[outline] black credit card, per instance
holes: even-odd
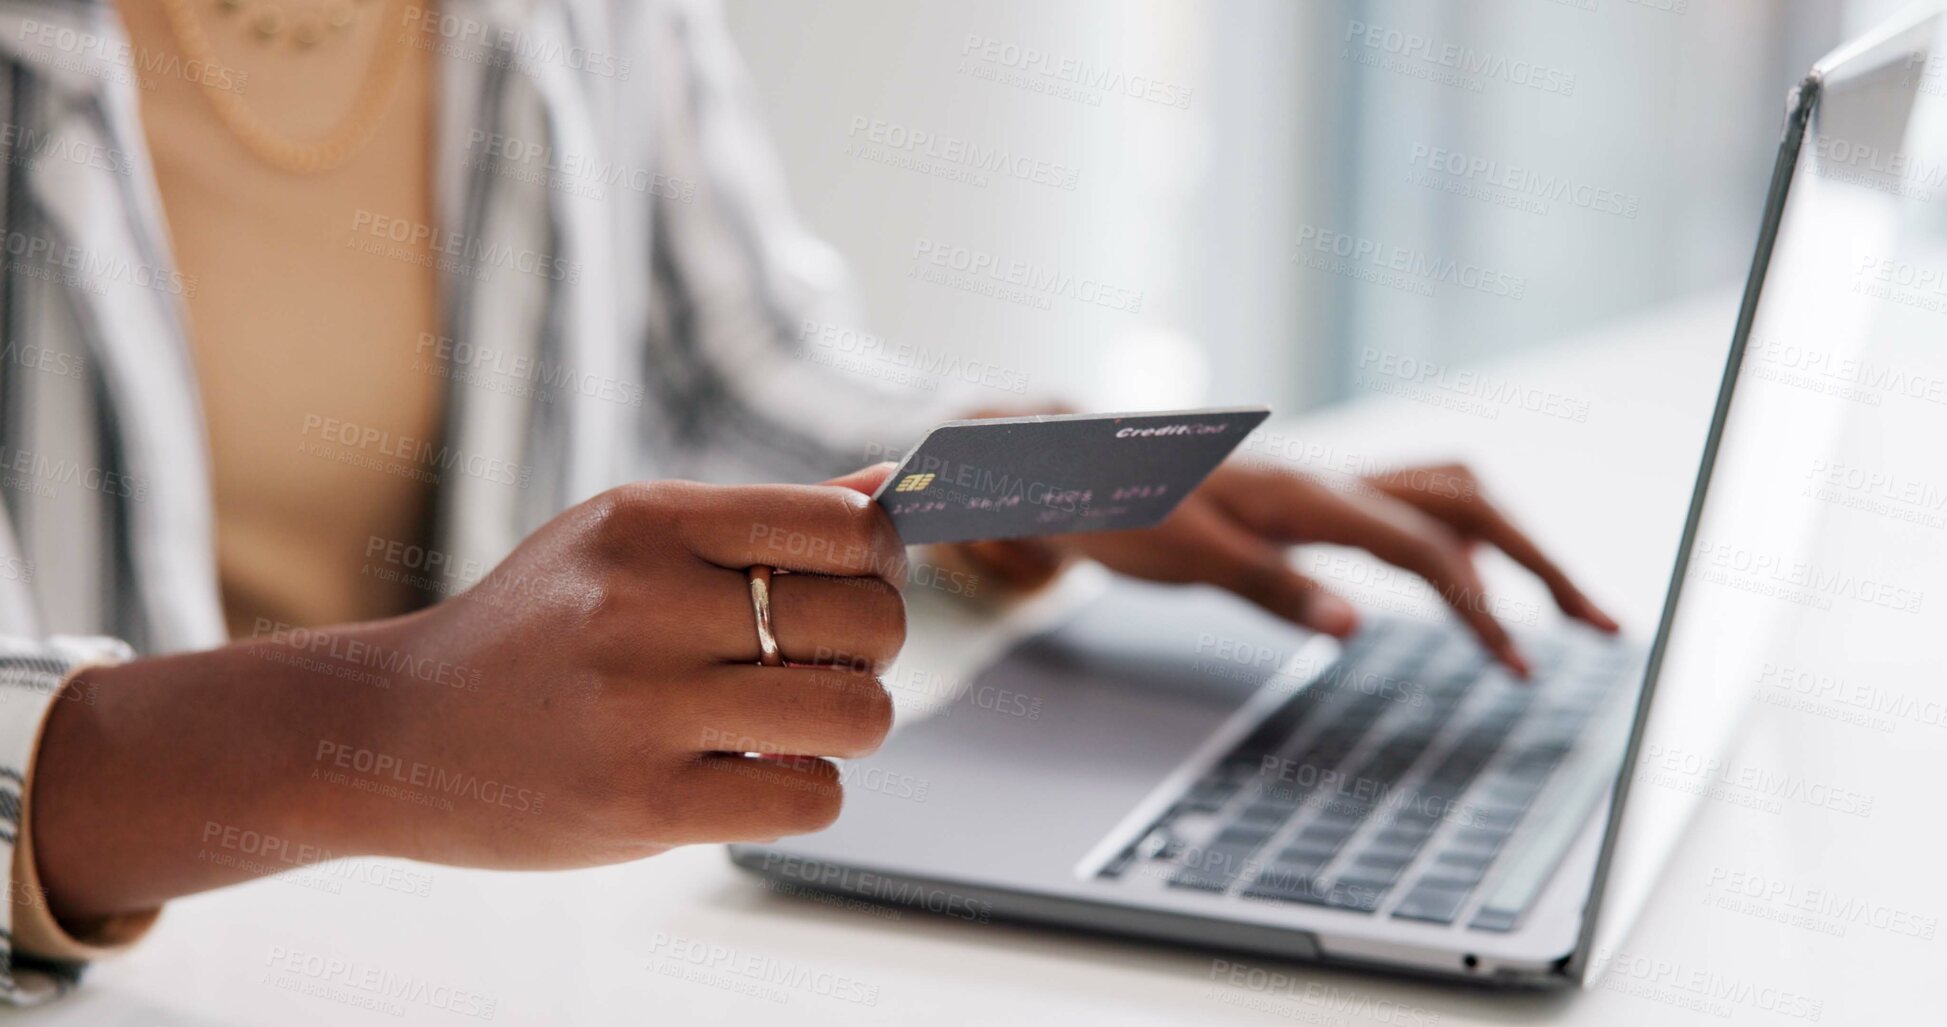
[[[1150,413],[1061,415],[947,422],[934,428],[874,494],[907,544],[992,540],[1054,534],[1147,528],[1161,522],[1270,413],[1264,406]]]

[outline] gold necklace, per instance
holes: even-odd
[[[359,152],[370,139],[397,95],[404,59],[411,46],[406,40],[387,38],[382,27],[378,49],[345,118],[321,136],[297,141],[270,130],[237,92],[218,88],[218,76],[203,76],[201,91],[220,121],[254,156],[282,172],[301,175],[318,174],[339,168]],[[189,6],[191,0],[162,0],[170,28],[188,61],[220,68],[205,32]],[[400,0],[389,0],[386,6],[386,25]]]
[[[291,16],[282,7],[269,3],[249,4],[246,0],[216,0],[215,5],[220,14],[239,16],[248,26],[253,37],[268,46],[287,34],[299,49],[308,49],[321,43],[334,34],[345,35],[357,13],[353,0],[340,0],[328,9],[310,9]],[[371,0],[357,0],[358,5],[368,4]]]

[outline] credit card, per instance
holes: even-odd
[[[890,516],[906,544],[994,540],[1044,535],[1146,528],[1161,522],[1270,413],[1264,406],[1168,412],[1060,415],[948,422],[933,428],[873,496]]]

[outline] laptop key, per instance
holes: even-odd
[[[1468,892],[1463,890],[1431,888],[1423,882],[1405,896],[1391,914],[1395,918],[1443,924],[1452,923],[1466,899]]]
[[[1341,879],[1327,889],[1324,898],[1324,904],[1336,908],[1360,912],[1371,912],[1377,909],[1385,893],[1391,886],[1392,881],[1377,881],[1369,879]]]
[[[1464,850],[1446,850],[1436,853],[1434,867],[1442,869],[1452,868],[1462,874],[1472,874],[1477,875],[1482,872],[1494,858],[1494,854]]]
[[[1267,826],[1281,824],[1290,818],[1298,808],[1297,804],[1278,801],[1258,801],[1245,808],[1239,815],[1238,823],[1243,824]]]
[[[1207,780],[1195,786],[1182,802],[1182,808],[1188,811],[1206,813],[1217,812],[1237,791],[1240,785],[1234,781],[1213,781]]]
[[[1473,929],[1505,933],[1512,930],[1518,921],[1519,914],[1514,911],[1482,908],[1467,925]]]
[[[1316,905],[1323,905],[1323,891],[1315,877],[1294,875],[1288,876],[1281,875],[1267,880],[1262,878],[1241,894],[1250,898]]]
[[[1276,862],[1282,864],[1304,864],[1321,867],[1330,862],[1337,851],[1336,847],[1328,848],[1298,843],[1287,848],[1277,855]]]
[[[1360,851],[1353,861],[1353,868],[1376,877],[1383,877],[1390,882],[1411,861],[1412,853],[1401,854],[1394,852],[1376,852],[1370,849]]]

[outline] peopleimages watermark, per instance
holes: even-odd
[[[1400,466],[1396,457],[1349,451],[1310,436],[1259,428],[1249,435],[1241,449],[1247,456],[1259,457],[1333,479],[1348,487],[1384,485],[1403,487],[1413,492],[1448,499],[1471,500],[1479,494],[1479,483],[1463,466]]]
[[[1437,1027],[1442,1021],[1441,1013],[1428,1008],[1374,995],[1321,980],[1315,974],[1264,968],[1224,958],[1213,959],[1207,980],[1211,986],[1204,996],[1228,1005],[1240,1006],[1293,1019],[1312,1020],[1311,1014],[1354,1017],[1358,1023],[1376,1023],[1399,1027]]]
[[[808,318],[800,325],[801,352],[815,363],[864,374],[863,368],[877,366],[906,371],[932,384],[924,391],[937,391],[938,381],[946,379],[1020,395],[1027,391],[1031,377],[1025,372],[944,350],[889,340],[875,334]]]
[[[1637,217],[1641,203],[1637,194],[1619,191],[1561,175],[1542,173],[1487,157],[1416,143],[1410,150],[1407,164],[1415,170],[1408,175],[1407,182],[1471,199],[1542,215],[1550,213],[1551,204],[1562,203],[1580,209],[1632,219]]]
[[[787,990],[869,1007],[879,1004],[880,988],[849,976],[810,966],[792,959],[745,952],[719,942],[712,942],[659,931],[652,937],[651,952],[656,957],[647,968],[659,974],[781,1004],[788,1001]]]
[[[36,129],[12,123],[0,124],[0,147],[6,150],[9,163],[16,166],[28,166],[36,161],[51,159],[126,176],[130,174],[135,164],[133,157],[124,151],[99,143],[79,134]]]
[[[1947,272],[1940,267],[1922,264],[1899,257],[1884,257],[1868,254],[1861,257],[1852,289],[1857,294],[1933,313],[1947,312]]]
[[[85,374],[86,364],[82,356],[57,350],[29,341],[7,340],[0,348],[0,362],[13,364],[23,369],[71,379],[79,379]]]
[[[1835,599],[1841,598],[1897,612],[1918,614],[1923,606],[1925,591],[1873,577],[1827,567],[1797,558],[1714,539],[1699,539],[1693,547],[1689,568],[1689,577],[1819,610],[1831,610]]]
[[[1947,406],[1947,379],[1908,368],[1832,350],[1766,336],[1753,336],[1746,348],[1746,371],[1751,377],[1866,406],[1882,406],[1886,396],[1897,396]]]
[[[328,850],[306,843],[294,842],[277,834],[206,820],[202,834],[198,860],[260,876],[269,876],[286,884],[332,894],[341,894],[347,881],[419,897],[429,897],[434,879],[430,873],[380,861],[358,858],[342,858]]]
[[[1334,661],[1314,658],[1296,659],[1305,648],[1289,649],[1255,640],[1201,631],[1193,647],[1197,671],[1267,682],[1275,677],[1286,677],[1299,682],[1308,681]],[[1425,704],[1425,686],[1418,681],[1371,671],[1362,671],[1336,676],[1331,687],[1346,693],[1355,692],[1416,708]]]
[[[0,485],[51,499],[57,487],[78,487],[110,497],[140,501],[147,499],[149,487],[145,479],[102,467],[28,449],[0,445]]]
[[[948,133],[940,133],[883,119],[854,115],[848,125],[845,153],[857,159],[983,187],[987,185],[990,177],[1006,178],[1073,192],[1079,183],[1079,170],[1061,163],[1029,156],[1006,147],[985,144]]]
[[[1916,695],[1799,666],[1765,662],[1756,677],[1755,698],[1767,704],[1886,733],[1896,731],[1899,723],[1909,723],[1947,731],[1947,699],[1926,695]]]
[[[1441,42],[1422,34],[1355,20],[1348,23],[1342,41],[1341,58],[1355,63],[1473,92],[1484,92],[1490,80],[1561,97],[1573,96],[1578,80],[1572,72],[1534,62],[1451,42]]]
[[[642,409],[646,388],[639,383],[624,381],[611,375],[583,372],[570,365],[528,353],[475,344],[422,330],[414,347],[413,369],[465,385],[551,403],[557,395],[568,395]]]
[[[1576,423],[1587,423],[1591,408],[1589,400],[1552,389],[1532,386],[1482,370],[1449,365],[1439,361],[1369,346],[1362,347],[1354,376],[1355,384],[1363,388],[1491,420],[1509,409]]]
[[[5,705],[17,699],[31,699],[37,705],[50,696],[57,702],[70,702],[85,705],[97,705],[99,698],[99,687],[95,682],[79,678],[66,679],[52,674],[32,676],[0,691],[0,705]],[[35,570],[33,562],[9,555],[0,557],[0,581],[32,582]]]
[[[1141,312],[1144,290],[1107,283],[1096,278],[1075,275],[1060,269],[983,250],[920,237],[915,241],[909,278],[1045,310],[1052,309],[1052,299],[1061,298],[1132,314]]]
[[[194,298],[198,287],[197,276],[184,274],[169,267],[149,264],[116,252],[100,252],[83,245],[62,242],[43,236],[9,229],[0,238],[0,270],[22,276],[39,278],[98,295],[105,294],[108,284],[126,285],[174,296]]]
[[[1863,927],[1918,941],[1933,942],[1939,928],[1938,916],[1874,901],[1827,886],[1813,885],[1745,869],[1729,868],[1719,864],[1712,868],[1706,881],[1707,902],[1720,909],[1835,937],[1845,937],[1852,927]]]
[[[493,1020],[501,1000],[475,991],[343,957],[272,944],[268,949],[263,982],[277,988],[396,1017],[405,1017],[408,1006],[419,1006],[478,1019]]]
[[[1424,619],[1430,609],[1446,606],[1486,613],[1505,623],[1532,625],[1540,623],[1541,605],[1516,596],[1483,593],[1455,583],[1440,587],[1410,571],[1343,550],[1317,549],[1302,551],[1300,558],[1303,571],[1324,581],[1361,607]]]
[[[918,803],[926,803],[931,787],[931,780],[887,768],[855,761],[844,761],[838,765],[839,784],[842,788],[882,794]],[[699,736],[699,748],[706,752],[769,753],[788,751],[789,747],[775,740],[756,737],[734,730],[706,727]],[[788,786],[801,782],[801,790],[816,792],[827,790],[829,786],[822,781],[782,777],[774,772],[780,769],[809,765],[815,757],[789,757],[781,759],[775,758],[736,765],[736,769],[749,771],[776,783],[781,781]],[[768,766],[778,762],[782,767]]]
[[[1929,48],[1918,48],[1909,54],[1906,64],[1906,79],[1910,84],[1917,81],[1919,91],[1926,95],[1939,97],[1947,93],[1947,56],[1931,52]]]
[[[483,676],[480,670],[448,661],[420,656],[343,631],[308,628],[260,617],[253,624],[252,638],[273,643],[256,651],[259,657],[337,676],[363,681],[378,687],[389,687],[395,682],[415,681],[463,691],[477,691]]]
[[[1895,472],[1862,466],[1857,463],[1814,457],[1805,476],[1808,481],[1799,494],[1818,501],[1884,518],[1899,523],[1908,523],[1938,530],[1947,527],[1947,491],[1936,485]]]
[[[473,237],[461,231],[441,229],[424,222],[383,214],[360,208],[353,213],[350,232],[345,239],[347,248],[408,263],[431,266],[448,273],[487,281],[495,270],[511,270],[551,281],[576,285],[582,278],[581,264],[555,254]]]
[[[83,75],[148,89],[152,78],[174,78],[217,91],[242,93],[248,80],[247,72],[211,62],[191,59],[171,51],[137,47],[124,36],[95,33],[63,24],[51,24],[32,19],[21,19],[16,38],[40,48],[40,52],[24,51],[28,61]]]
[[[1450,285],[1510,300],[1523,299],[1529,283],[1526,277],[1476,263],[1439,256],[1411,246],[1380,241],[1308,223],[1299,228],[1293,260],[1302,266],[1427,297],[1435,296],[1440,285]]]
[[[1774,815],[1782,813],[1786,801],[1863,819],[1872,816],[1877,797],[1846,786],[1817,780],[1797,772],[1777,770],[1752,763],[1736,762],[1675,745],[1652,743],[1645,746],[1638,759],[1636,779],[1646,783]]]
[[[970,33],[962,41],[958,71],[963,75],[1091,106],[1102,106],[1104,96],[1118,95],[1172,109],[1188,109],[1195,91],[1189,86],[1148,75],[1129,73],[1118,67],[1071,56],[1056,55],[1038,48]]]
[[[329,739],[319,739],[314,756],[313,778],[451,811],[451,797],[460,797],[522,813],[541,814],[544,796],[536,790],[511,785],[488,778]]]
[[[1604,990],[1721,1018],[1731,1018],[1738,1006],[1815,1023],[1822,1019],[1825,1002],[1791,988],[1756,982],[1738,976],[1660,956],[1651,956],[1626,950],[1612,951],[1606,948],[1597,950],[1596,961],[1607,968],[1599,986]]]
[[[767,851],[761,860],[761,869],[767,874],[801,882],[819,889],[867,897],[876,901],[911,907],[971,923],[988,924],[992,918],[991,904],[985,900],[969,897],[940,886],[892,877],[851,866],[836,864],[814,858]]]
[[[367,538],[361,575],[413,588],[443,598],[459,595],[466,601],[493,605],[546,599],[571,586],[560,578],[507,570],[505,564],[495,564],[473,557],[462,557],[434,547],[374,535]]]
[[[406,31],[401,41],[448,57],[494,66],[506,66],[523,70],[542,65],[552,65],[604,78],[627,80],[632,72],[633,58],[587,47],[571,46],[554,36],[533,33],[523,29],[499,28],[480,20],[432,8],[409,5],[402,10],[402,27]]]
[[[1862,187],[1922,202],[1930,202],[1936,190],[1947,187],[1947,163],[1897,150],[1887,151],[1874,144],[1858,142],[1821,134],[1812,144],[1816,160],[1814,170],[1819,177]]]
[[[484,167],[505,178],[542,185],[559,192],[604,200],[610,189],[617,188],[684,204],[693,202],[697,186],[693,180],[673,177],[642,167],[623,164],[601,156],[570,151],[558,151],[551,143],[475,128],[468,135],[466,168]]]
[[[432,441],[394,433],[387,429],[317,414],[306,414],[301,425],[299,452],[433,485],[439,482],[441,473],[452,471],[494,483],[525,488],[531,483],[532,467],[479,453],[466,453]]]
[[[1200,633],[1194,647],[1195,659],[1190,667],[1195,673],[1257,685],[1287,678],[1299,682],[1309,681],[1324,665],[1320,661],[1308,658],[1294,662],[1301,651],[1265,644],[1261,641],[1205,632]]]
[[[34,578],[34,564],[30,561],[11,554],[0,555],[0,580],[24,583],[31,583]]]

